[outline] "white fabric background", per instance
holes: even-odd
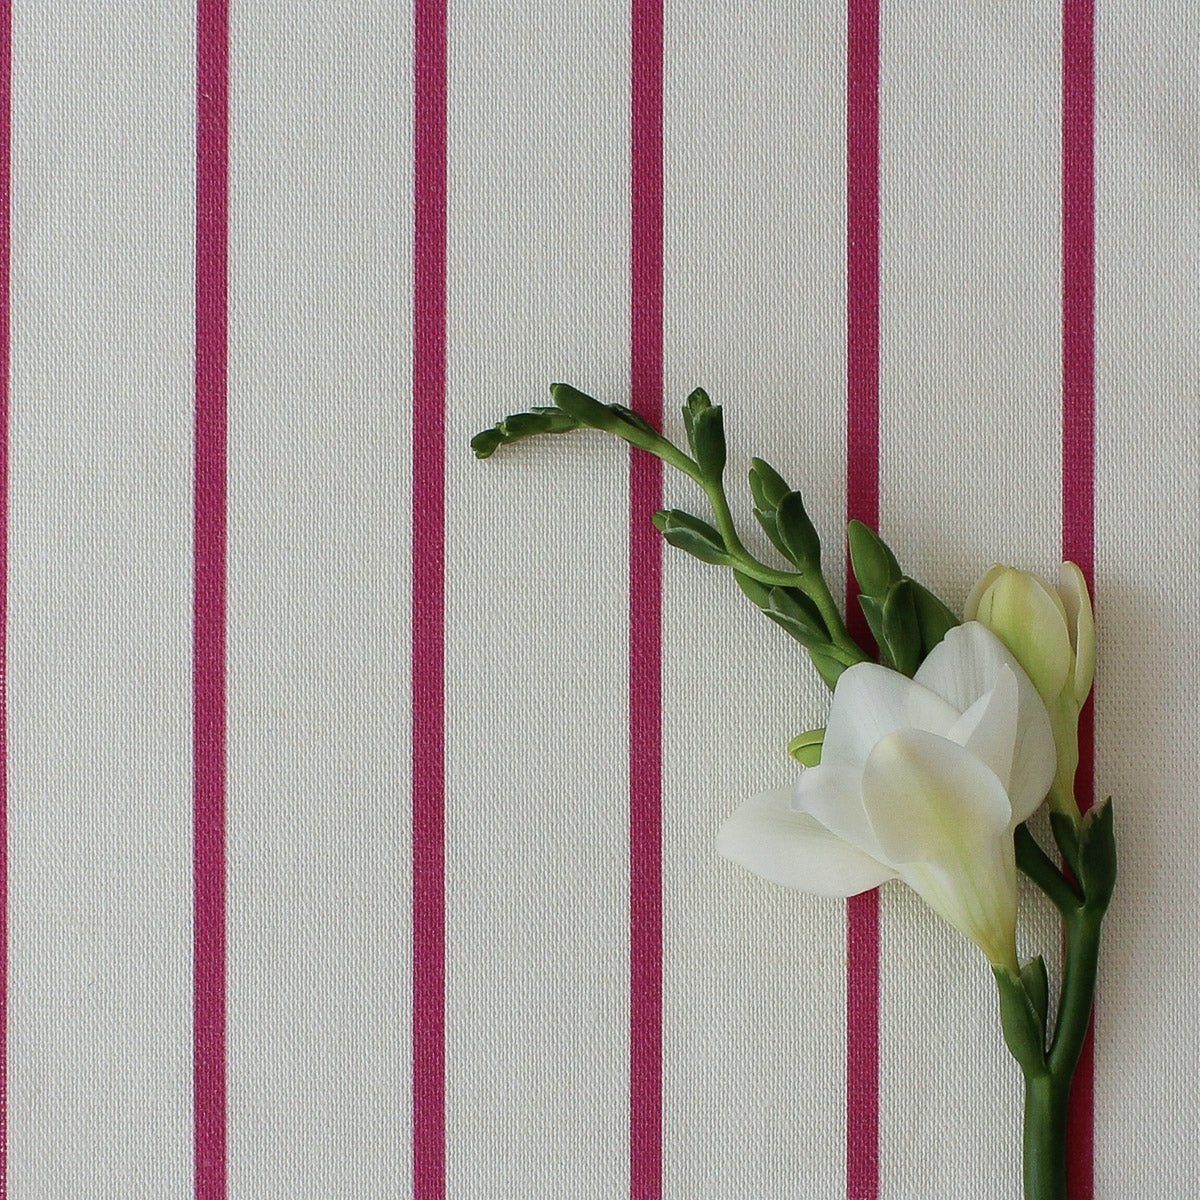
[[[178,1],[27,0],[15,4],[10,547],[10,1193],[14,1200],[111,1196],[157,1200],[191,1195],[191,469],[195,143],[194,6]],[[411,15],[406,5],[233,4],[230,221],[229,1194],[241,1198],[407,1195],[409,1186],[409,680],[412,147]],[[618,401],[628,382],[628,7],[580,0],[451,4],[447,496],[447,1057],[449,1194],[459,1200],[622,1196],[628,1174],[626,457],[591,436],[530,445],[476,464],[467,437],[561,378]],[[1096,1079],[1096,1197],[1191,1197],[1200,1187],[1194,1154],[1200,834],[1196,576],[1200,266],[1200,11],[1184,0],[1097,0],[1097,789],[1117,796],[1123,866],[1102,968]],[[912,571],[957,603],[994,558],[1049,569],[1060,542],[1060,30],[1056,4],[884,4],[882,83],[882,527]],[[788,778],[784,741],[823,717],[823,691],[799,654],[713,568],[667,555],[664,634],[665,1180],[672,1199],[826,1200],[844,1194],[844,906],[776,891],[716,860],[712,833],[740,797]],[[669,0],[665,63],[666,374],[669,412],[699,382],[725,403],[734,465],[761,453],[807,491],[838,578],[845,447],[845,6]],[[1018,1081],[994,1028],[987,968],[904,893],[887,891],[883,908],[882,1193],[891,1200],[1017,1194]],[[1030,937],[1051,949],[1053,924],[1034,915]]]

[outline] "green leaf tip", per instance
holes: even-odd
[[[884,647],[895,669],[908,676],[914,675],[922,659],[922,640],[911,581],[902,577],[889,588],[882,610],[882,627]]]
[[[1083,877],[1082,881],[1088,902],[1102,911],[1107,908],[1115,887],[1117,872],[1117,862],[1112,801],[1110,797],[1101,804],[1091,809],[1083,818],[1080,828],[1080,863]]]
[[[1049,1004],[1049,982],[1047,969],[1043,957],[1039,955],[1029,960],[1021,969],[1020,977],[1026,993],[1040,1022],[1043,1031],[1045,1031],[1047,1021]]]
[[[765,512],[777,509],[783,499],[791,490],[785,480],[768,464],[762,459],[752,458],[749,474],[749,483],[757,508]]]
[[[722,409],[718,406],[708,405],[694,411],[688,432],[689,440],[694,456],[703,476],[711,483],[718,483],[723,475],[726,461],[726,445]]]
[[[928,655],[943,639],[948,631],[961,623],[952,610],[928,589],[915,581],[909,580],[921,635],[923,654]]]
[[[565,412],[581,424],[600,429],[608,429],[612,426],[613,416],[611,409],[592,397],[565,383],[553,383],[550,389],[552,398],[559,409]]]
[[[724,540],[717,530],[699,518],[679,510],[664,510],[654,514],[652,521],[670,545],[682,550],[707,563],[718,565],[731,565],[732,561],[727,552]]]
[[[695,416],[711,407],[711,401],[705,390],[701,388],[695,388],[689,395],[682,408],[682,416],[688,443],[695,451],[694,430]]]
[[[848,526],[848,537],[852,564],[855,576],[864,595],[881,601],[885,599],[891,587],[902,579],[902,573],[894,554],[878,534],[863,522],[853,519]]]
[[[788,491],[779,501],[775,516],[779,540],[788,558],[804,572],[819,570],[821,549],[819,536],[806,511],[801,493],[797,491]]]
[[[476,456],[481,459],[489,458],[500,446],[537,435],[566,433],[579,427],[579,423],[568,414],[556,407],[535,407],[531,411],[511,414],[492,428],[477,433],[471,440],[470,445]]]

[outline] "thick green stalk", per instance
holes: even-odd
[[[1023,1180],[1026,1200],[1067,1200],[1066,1179],[1066,1138],[1069,1083],[1065,1086],[1048,1073],[1026,1078],[1025,1088]]]
[[[1006,1039],[1025,1076],[1024,1173],[1025,1200],[1066,1200],[1067,1109],[1072,1083],[1090,1023],[1096,983],[1102,921],[1113,889],[1110,874],[1082,880],[1082,897],[1036,845],[1026,830],[1017,839],[1019,865],[1058,906],[1066,930],[1063,978],[1054,1033],[1047,1050],[1040,1021],[1011,973],[997,975],[1001,985],[1001,1010]]]
[[[1069,1083],[1077,1066],[1089,1026],[1096,982],[1103,911],[1086,904],[1066,920],[1066,939],[1063,984],[1056,1031],[1047,1063],[1053,1075]]]

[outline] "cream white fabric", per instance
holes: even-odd
[[[178,0],[18,0],[14,6],[9,664],[9,1195],[15,1200],[177,1200],[192,1195],[191,586],[195,6]],[[407,5],[236,0],[231,35],[229,698],[229,1196],[381,1198],[410,1195],[409,619],[411,498],[412,13]],[[563,378],[614,401],[629,388],[629,5],[572,0],[451,3],[447,477],[447,1179],[452,1200],[628,1194],[627,465],[618,448],[582,434],[473,461],[468,436]],[[1200,456],[1200,180],[1198,170],[1200,10],[1188,0],[1097,0],[1097,790],[1116,795],[1122,866],[1102,967],[1096,1075],[1096,1198],[1193,1197],[1200,861],[1196,471]],[[1060,547],[1060,24],[1057,4],[885,3],[882,41],[881,526],[909,570],[957,605],[995,559],[1051,571]],[[785,740],[823,719],[825,691],[801,655],[713,569],[668,551],[664,575],[664,1184],[670,1200],[826,1200],[845,1195],[845,905],[775,889],[716,858],[714,831],[739,800],[790,779]],[[669,413],[696,383],[725,405],[734,476],[759,453],[805,490],[837,580],[845,493],[845,5],[668,0],[664,56],[666,374]],[[1019,1080],[995,1028],[992,978],[977,953],[898,887],[883,896],[882,1197],[1009,1200],[1019,1189]],[[1028,947],[1054,952],[1055,922],[1028,896]],[[686,482],[667,478],[668,502],[693,504]]]

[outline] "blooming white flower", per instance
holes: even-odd
[[[719,831],[718,848],[723,855],[772,881],[822,895],[851,896],[898,877],[920,894],[933,909],[983,949],[991,963],[1016,968],[1015,938],[1017,893],[1013,830],[1042,804],[1055,773],[1055,751],[1048,713],[1028,677],[999,639],[981,624],[971,622],[951,630],[911,678],[874,664],[854,665],[838,679],[818,766],[805,769],[794,787],[756,797],[733,814]]]

